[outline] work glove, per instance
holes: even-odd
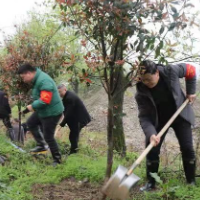
[[[24,110],[20,112],[23,116],[31,111],[27,110],[29,109],[27,108],[25,109]]]

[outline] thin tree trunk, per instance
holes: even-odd
[[[79,83],[77,79],[75,77],[75,81],[73,83],[73,89],[76,94],[80,93],[79,92]]]
[[[116,88],[113,96],[114,112],[113,110],[114,116],[114,121],[113,140],[113,147],[121,156],[125,156],[126,154],[126,147],[124,130],[123,125],[123,117],[124,115],[123,110],[124,96],[126,88],[127,81],[124,75],[122,66],[117,69],[119,70],[116,70],[114,75],[117,82],[116,84]]]
[[[19,142],[22,142],[23,145],[23,141],[21,135],[21,100],[19,100],[20,102],[18,104],[18,111],[19,115],[18,116],[19,122],[19,126],[18,139]]]
[[[114,99],[114,122],[113,139],[113,146],[114,150],[116,150],[121,156],[125,156],[126,154],[126,149],[125,138],[123,124],[123,107],[124,91],[121,91]]]
[[[113,111],[114,115],[113,124],[114,122],[113,137],[113,147],[121,156],[125,156],[126,154],[126,148],[124,131],[123,124],[123,110],[124,94],[126,89],[125,84],[126,86],[127,81],[124,75],[123,66],[114,64],[115,60],[122,60],[123,58],[123,45],[125,41],[126,40],[116,40],[111,49],[111,53],[113,60],[114,67],[112,68],[114,69],[112,74],[110,74],[111,78],[113,75],[113,87],[111,92],[113,97],[113,103],[114,107]]]
[[[114,127],[113,120],[113,103],[111,98],[109,98],[108,107],[108,113],[107,117],[108,121],[107,130],[107,140],[108,144],[107,157],[107,163],[106,176],[108,179],[111,175],[113,160],[113,125]]]

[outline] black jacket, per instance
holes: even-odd
[[[67,123],[79,122],[82,126],[83,127],[87,125],[91,120],[91,118],[86,108],[80,98],[74,93],[68,90],[63,98],[64,112],[64,118],[60,125],[63,126]]]
[[[6,96],[6,93],[2,91],[0,91],[0,114],[1,118],[3,116],[9,116],[7,115],[11,114],[11,109],[9,104],[8,99]]]
[[[149,139],[152,135],[157,133],[156,129],[158,126],[158,115],[155,103],[148,88],[141,82],[136,85],[137,92],[135,97],[138,105],[139,115],[138,115],[141,126],[147,138]],[[162,66],[158,66],[159,73],[160,75],[168,85],[169,89],[172,93],[176,105],[176,109],[178,109],[186,99],[185,94],[183,93],[179,79],[187,76],[187,64],[183,63],[181,64],[173,65],[165,66],[167,67]],[[194,124],[194,114],[190,104],[188,104],[180,114],[180,116],[190,123],[190,124]],[[196,90],[196,76],[194,76],[194,77],[190,79],[186,79],[186,93],[189,94],[195,94]]]

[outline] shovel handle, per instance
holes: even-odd
[[[57,137],[59,132],[60,131],[62,127],[60,126],[61,127],[58,126],[55,132],[55,137]]]
[[[178,116],[188,103],[189,101],[189,99],[186,99],[184,102],[174,114],[162,129],[157,135],[157,136],[162,137],[162,136],[173,122],[176,118]],[[127,171],[127,175],[130,175],[133,171],[141,162],[146,156],[154,146],[155,141],[152,141],[143,152],[133,164],[130,168],[128,172]]]
[[[60,126],[59,125],[56,129],[55,134],[55,138],[57,136],[59,131],[60,131],[62,127]],[[64,118],[64,117],[63,113],[59,120],[58,124],[61,123]]]

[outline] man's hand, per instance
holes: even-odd
[[[32,105],[28,105],[27,108],[29,111],[34,112],[33,107],[32,109]]]
[[[191,104],[194,103],[194,102],[196,98],[196,94],[189,94],[191,95],[187,95],[187,97],[189,100],[189,101]]]
[[[154,134],[154,136],[153,134],[150,138],[150,142],[153,142],[155,147],[156,146],[160,143],[160,137]]]

